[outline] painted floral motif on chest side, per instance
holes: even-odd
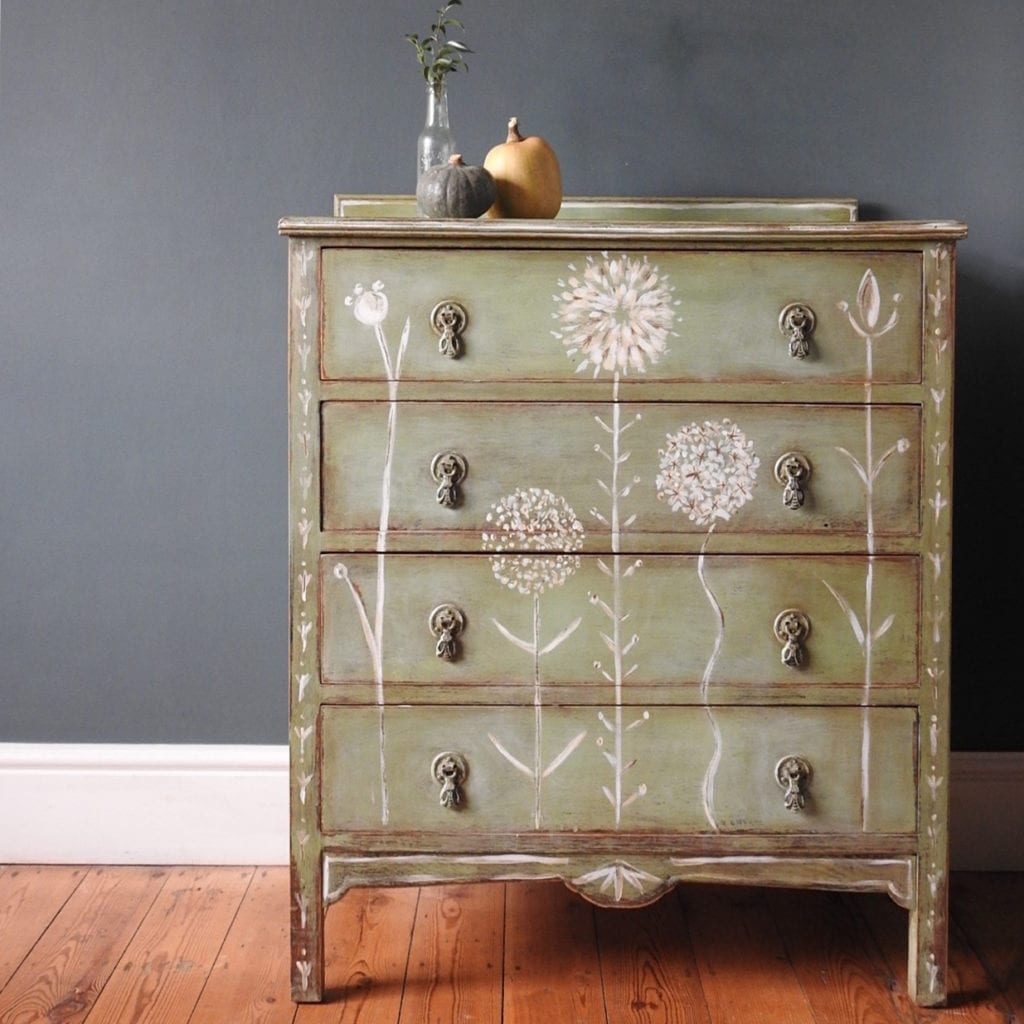
[[[490,562],[495,580],[501,585],[530,599],[532,604],[532,634],[529,640],[519,637],[494,617],[491,621],[505,639],[532,659],[533,676],[534,742],[529,765],[515,755],[500,738],[488,732],[488,739],[506,761],[532,781],[534,793],[533,824],[537,830],[542,826],[542,783],[564,764],[586,737],[586,729],[575,735],[547,765],[543,765],[543,698],[541,676],[541,659],[555,650],[576,631],[582,620],[579,616],[567,624],[552,638],[542,645],[541,596],[548,590],[561,586],[580,566],[579,552],[585,536],[583,525],[565,499],[546,489],[532,487],[516,490],[495,503],[486,517],[487,526],[482,535],[483,549],[490,552]]]
[[[633,784],[628,773],[637,766],[638,758],[627,756],[625,734],[649,720],[649,711],[627,724],[624,720],[623,694],[626,680],[639,666],[625,662],[641,638],[627,629],[626,584],[642,567],[642,560],[622,557],[622,533],[635,523],[635,513],[624,517],[622,504],[641,479],[624,470],[632,453],[622,445],[626,434],[641,419],[639,415],[623,424],[619,399],[620,381],[630,373],[643,374],[666,353],[679,303],[667,276],[644,256],[587,254],[582,270],[574,262],[568,265],[569,275],[557,280],[556,310],[552,315],[559,327],[551,332],[576,364],[576,373],[590,372],[595,379],[603,373],[611,375],[611,403],[608,417],[593,417],[602,435],[593,451],[607,463],[606,473],[595,481],[605,503],[591,507],[589,515],[609,531],[610,559],[597,559],[597,565],[609,581],[609,592],[591,592],[588,599],[606,620],[598,634],[610,658],[610,666],[602,659],[594,660],[594,669],[613,687],[613,707],[609,715],[599,710],[597,718],[605,733],[595,741],[612,772],[611,782],[600,787],[613,810],[615,827],[619,827],[624,809],[647,794],[647,784],[641,780]]]
[[[334,567],[334,576],[346,585],[359,620],[373,672],[378,720],[378,762],[381,823],[388,824],[390,814],[386,750],[384,656],[385,650],[384,617],[386,590],[386,556],[390,515],[393,458],[397,439],[398,391],[403,361],[409,341],[411,326],[409,317],[405,321],[396,350],[392,350],[385,328],[389,310],[389,302],[383,281],[377,280],[368,288],[358,283],[344,301],[359,324],[371,328],[379,351],[388,391],[387,414],[384,443],[377,541],[377,565],[375,595],[372,621],[359,583],[342,562]]]
[[[666,448],[659,450],[659,472],[655,482],[659,499],[666,501],[674,511],[684,512],[690,520],[707,529],[698,558],[696,574],[716,620],[716,637],[702,676],[700,693],[716,747],[702,782],[702,803],[705,816],[712,829],[719,830],[714,808],[714,784],[723,753],[722,734],[709,699],[711,678],[724,639],[726,626],[724,612],[706,577],[705,556],[713,533],[719,522],[728,521],[752,498],[760,460],[753,450],[753,443],[734,422],[724,418],[721,422],[691,423],[666,436]]]
[[[863,676],[861,746],[862,828],[867,829],[870,804],[870,784],[871,736],[869,710],[872,695],[874,647],[877,642],[893,625],[895,614],[889,614],[880,622],[876,621],[874,585],[876,540],[874,521],[876,481],[891,458],[904,455],[910,448],[910,440],[901,437],[880,455],[876,455],[873,421],[873,404],[874,352],[876,344],[895,327],[899,320],[899,306],[902,296],[898,293],[892,294],[889,315],[882,321],[882,294],[876,275],[869,267],[862,276],[853,305],[846,301],[839,302],[839,310],[844,312],[853,331],[864,342],[865,358],[864,407],[865,423],[863,460],[842,446],[836,449],[849,463],[862,485],[865,506],[867,563],[862,602],[858,611],[851,600],[825,580],[821,580],[846,616],[863,659]]]
[[[937,899],[947,886],[945,817],[946,777],[942,767],[947,739],[941,733],[940,712],[947,693],[948,645],[946,614],[949,587],[948,536],[950,508],[949,477],[950,405],[952,398],[944,384],[951,379],[951,328],[949,309],[952,248],[944,245],[928,248],[926,255],[926,344],[932,358],[934,377],[945,386],[929,388],[930,407],[924,421],[929,425],[929,457],[925,459],[925,493],[929,496],[925,535],[931,539],[927,554],[931,597],[924,607],[923,639],[927,653],[925,671],[927,691],[927,746],[922,751],[925,761],[922,814],[929,843],[926,853],[925,883],[933,902],[922,925],[931,941],[945,924],[946,898]],[[931,993],[945,988],[944,964],[940,964],[933,952],[929,952],[922,967]]]

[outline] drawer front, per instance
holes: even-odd
[[[866,681],[875,697],[893,687],[917,687],[918,676],[919,559],[911,557],[875,557],[872,568],[874,597],[870,611],[864,605],[867,558],[832,556],[706,556],[651,556],[619,559],[621,613],[629,614],[620,638],[629,693],[660,703],[698,703],[704,678],[711,700],[808,702],[810,687],[822,687],[816,700],[859,701]],[[530,704],[538,692],[545,701],[606,702],[614,681],[615,659],[609,649],[615,559],[607,555],[501,555],[386,555],[384,574],[383,667],[389,701],[455,704],[485,700],[506,704]],[[373,700],[374,665],[362,625],[359,602],[375,608],[378,566],[376,555],[345,554],[321,557],[323,615],[321,661],[325,684],[340,687],[331,698],[356,703]],[[800,643],[800,665],[783,664],[785,645],[774,628],[780,613],[793,607],[804,613],[811,631]],[[437,634],[430,625],[433,610],[447,603],[460,610],[461,619],[452,660],[437,656]],[[871,660],[864,659],[865,634],[870,635]]]
[[[564,706],[544,709],[459,707],[387,708],[383,717],[383,757],[378,757],[380,719],[376,708],[323,708],[322,822],[325,832],[374,830],[382,826],[380,767],[387,767],[387,829],[403,832],[484,833],[525,831],[637,831],[702,832],[717,829],[724,832],[813,833],[910,833],[915,829],[915,712],[905,708],[717,708],[710,720],[706,708],[624,707],[619,710]],[[790,770],[788,788],[779,782],[780,764],[797,757],[810,769],[807,780]],[[444,782],[443,754],[453,754],[450,786]],[[867,749],[867,794],[862,794],[862,750]],[[706,778],[716,762],[709,793]],[[440,803],[447,787],[450,807]],[[615,771],[617,753],[625,768]]]
[[[873,535],[916,535],[919,530],[920,414],[916,406],[844,406],[660,403],[619,405],[615,411],[599,403],[399,402],[389,431],[387,402],[327,402],[322,405],[323,529],[364,533],[366,543],[376,545],[385,490],[389,509],[390,547],[401,549],[404,534],[450,539],[449,548],[478,550],[482,531],[508,522],[507,507],[533,488],[548,492],[574,509],[584,550],[609,550],[612,525],[617,523],[625,546],[639,551],[671,534],[700,542],[714,525],[717,544],[723,534],[856,535],[864,542],[870,505]],[[454,506],[440,504],[435,459],[445,452],[457,452],[465,461],[465,476],[458,481]],[[785,473],[775,467],[787,452],[804,457],[810,474],[798,482],[802,503],[786,502]],[[515,546],[520,532],[511,528],[501,542]],[[393,452],[389,480],[385,469],[386,451]],[[535,530],[524,543],[530,548],[539,542]]]
[[[918,252],[656,252],[648,254],[449,250],[409,251],[326,249],[323,254],[323,377],[341,380],[380,379],[383,369],[375,329],[397,338],[407,318],[411,330],[401,372],[403,380],[445,381],[502,380],[526,381],[587,379],[595,370],[608,377],[618,366],[623,374],[665,381],[863,381],[869,373],[874,382],[915,383],[921,376],[921,258]],[[468,321],[460,334],[458,359],[442,355],[431,315],[440,302],[462,305]],[[816,319],[805,358],[791,356],[789,339],[780,327],[780,313],[795,302],[811,308]],[[382,299],[366,298],[375,283]],[[867,335],[878,337],[869,357]]]

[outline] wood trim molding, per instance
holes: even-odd
[[[205,745],[36,744],[0,743],[0,863],[215,864],[286,864],[288,860],[288,752],[286,746]],[[952,755],[951,804],[951,859],[954,870],[1024,870],[1024,849],[1018,839],[1024,832],[1024,752],[997,753],[961,752]]]
[[[635,249],[639,234],[645,246],[704,245],[732,243],[799,244],[814,242],[850,244],[894,242],[949,241],[966,237],[967,227],[959,221],[811,222],[772,223],[664,222],[619,223],[572,220],[491,220],[487,221],[391,219],[355,219],[320,217],[285,217],[278,222],[279,234],[294,237],[314,237],[337,245],[392,244],[397,240],[412,246],[469,243],[482,248],[490,244],[523,242],[531,246],[586,246],[588,242],[609,246],[623,242]]]
[[[284,746],[212,745],[0,744],[0,863],[213,864],[286,864],[288,859],[288,749]]]

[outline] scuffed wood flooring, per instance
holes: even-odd
[[[944,1021],[972,1024],[1024,1024],[1024,874],[962,874],[954,876],[950,1008],[940,1011],[915,1009],[905,994],[906,915],[882,896],[696,886],[683,887],[649,908],[627,911],[597,910],[555,882],[353,891],[327,913],[327,1002],[295,1008],[288,994],[288,891],[286,868],[189,868],[0,866],[0,1024],[502,1024],[927,1024]]]

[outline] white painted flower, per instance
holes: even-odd
[[[561,322],[562,329],[551,333],[563,343],[570,358],[579,359],[577,373],[592,367],[595,378],[602,369],[627,374],[630,369],[642,373],[665,353],[678,301],[672,298],[673,288],[662,273],[644,257],[636,258],[625,255],[613,258],[602,252],[600,261],[588,255],[583,273],[557,282],[561,293],[552,297],[560,304],[553,317]]]
[[[856,304],[859,317],[855,315],[848,302],[842,301],[837,305],[841,312],[845,312],[852,327],[862,338],[877,338],[889,332],[898,322],[899,315],[897,307],[902,297],[899,292],[892,295],[893,308],[887,321],[882,326],[878,324],[881,311],[881,296],[877,278],[870,267],[865,271],[858,288]]]
[[[388,311],[388,300],[384,290],[383,282],[379,280],[373,283],[370,290],[366,290],[362,284],[356,284],[351,295],[346,296],[344,305],[353,307],[353,314],[360,323],[369,326],[375,326],[379,324],[386,318]]]
[[[547,589],[563,584],[580,565],[579,552],[585,538],[583,526],[572,508],[564,498],[546,489],[533,487],[525,489],[517,489],[494,504],[484,519],[489,525],[482,535],[483,549],[494,553],[491,557],[492,570],[498,582],[522,594],[539,595]]]
[[[659,451],[660,461],[656,484],[659,499],[668,501],[673,511],[684,511],[693,522],[707,526],[717,519],[727,520],[751,499],[760,460],[753,450],[753,444],[736,425],[726,418],[719,422],[692,423],[667,436],[667,447]]]

